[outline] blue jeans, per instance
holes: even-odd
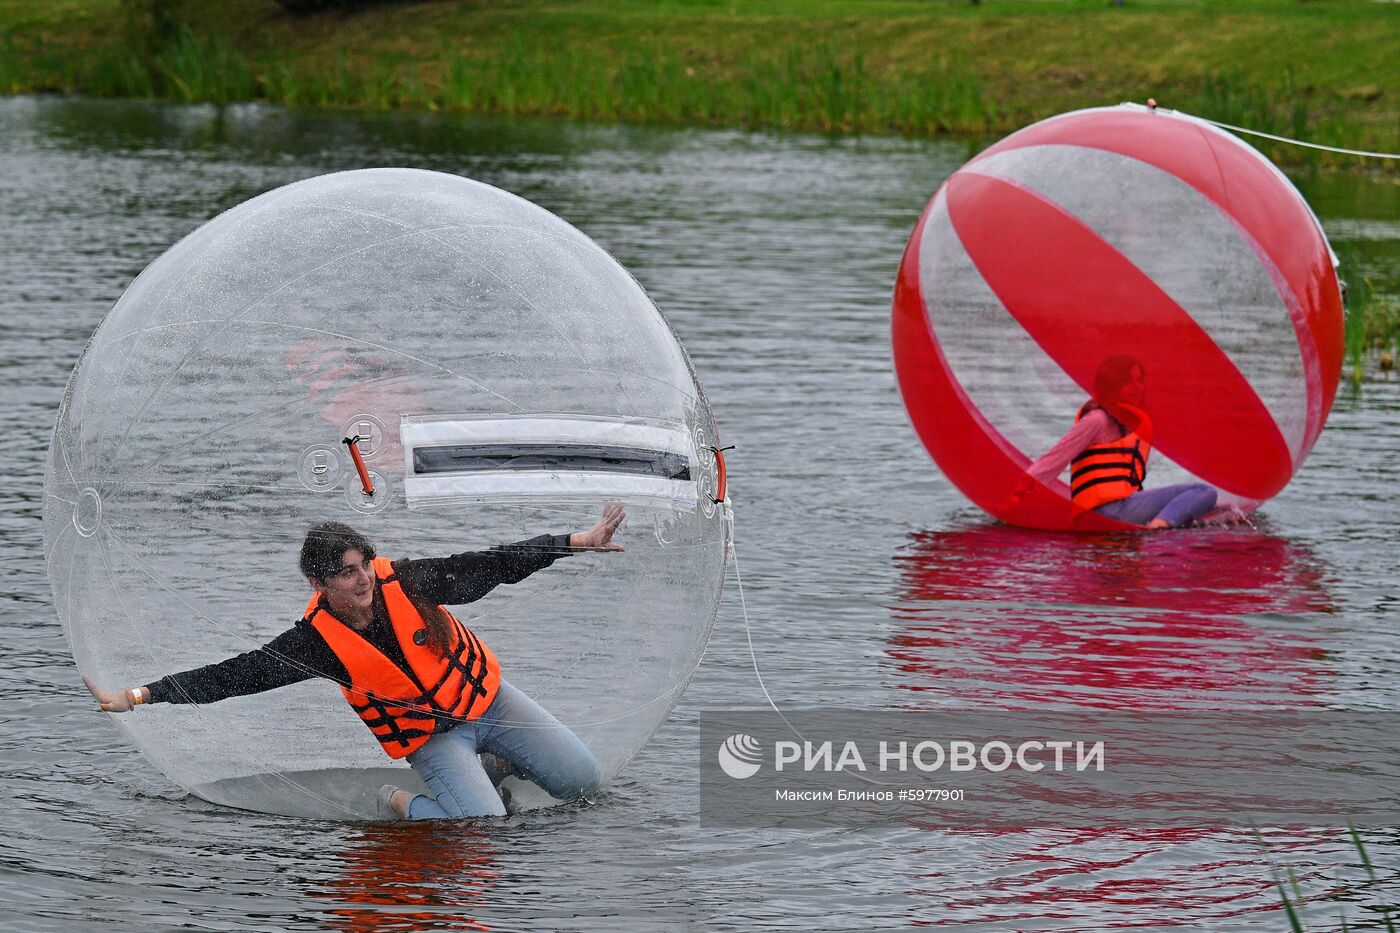
[[[480,754],[490,754],[510,764],[518,776],[538,785],[555,798],[571,800],[596,790],[602,781],[598,761],[578,737],[524,693],[502,680],[493,702],[482,716],[435,735],[407,758],[435,796],[416,795],[408,809],[410,820],[506,814],[505,808],[492,779],[483,766]]]
[[[1172,527],[1180,527],[1200,519],[1215,507],[1217,496],[1216,490],[1203,483],[1187,483],[1140,491],[1130,496],[1098,507],[1095,511],[1108,517],[1131,524],[1146,525],[1155,518],[1162,518]]]

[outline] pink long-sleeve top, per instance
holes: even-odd
[[[1112,443],[1123,436],[1121,426],[1102,408],[1095,408],[1080,418],[1066,434],[1051,448],[1027,468],[1028,475],[1041,484],[1048,485],[1059,476],[1077,455],[1090,446]]]

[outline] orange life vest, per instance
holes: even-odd
[[[449,613],[453,641],[445,656],[427,644],[428,629],[424,620],[407,596],[390,559],[380,557],[372,561],[392,627],[408,667],[402,667],[330,612],[322,594],[316,594],[307,606],[305,620],[317,630],[347,670],[351,684],[342,686],[342,693],[391,758],[403,758],[422,746],[431,736],[461,721],[478,718],[491,704],[500,684],[500,669],[494,654],[464,625]]]
[[[1072,504],[1077,512],[1087,511],[1127,497],[1143,489],[1151,447],[1152,424],[1146,413],[1138,409],[1120,406],[1137,418],[1137,427],[1122,437],[1105,444],[1089,446],[1070,461]],[[1087,411],[1082,407],[1075,419],[1077,423]]]

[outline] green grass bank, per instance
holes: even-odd
[[[0,90],[11,93],[53,92],[220,102],[257,99],[292,105],[554,115],[603,121],[985,138],[1073,107],[1147,99],[1231,123],[1353,148],[1400,150],[1400,6],[1357,0],[1237,0],[1233,2],[1049,1],[781,0],[745,3],[696,0],[553,0],[384,2],[297,16],[266,0],[0,0]],[[1263,144],[1278,159],[1357,164],[1351,160]]]

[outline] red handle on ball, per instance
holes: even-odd
[[[717,485],[716,494],[711,496],[713,503],[721,503],[727,498],[727,470],[723,454],[724,450],[733,449],[733,444],[724,448],[709,447],[715,454],[717,469]]]
[[[374,486],[358,447],[358,442],[362,438],[358,435],[344,438],[342,442],[346,444],[348,448],[362,484],[364,494],[371,497],[374,493]]]

